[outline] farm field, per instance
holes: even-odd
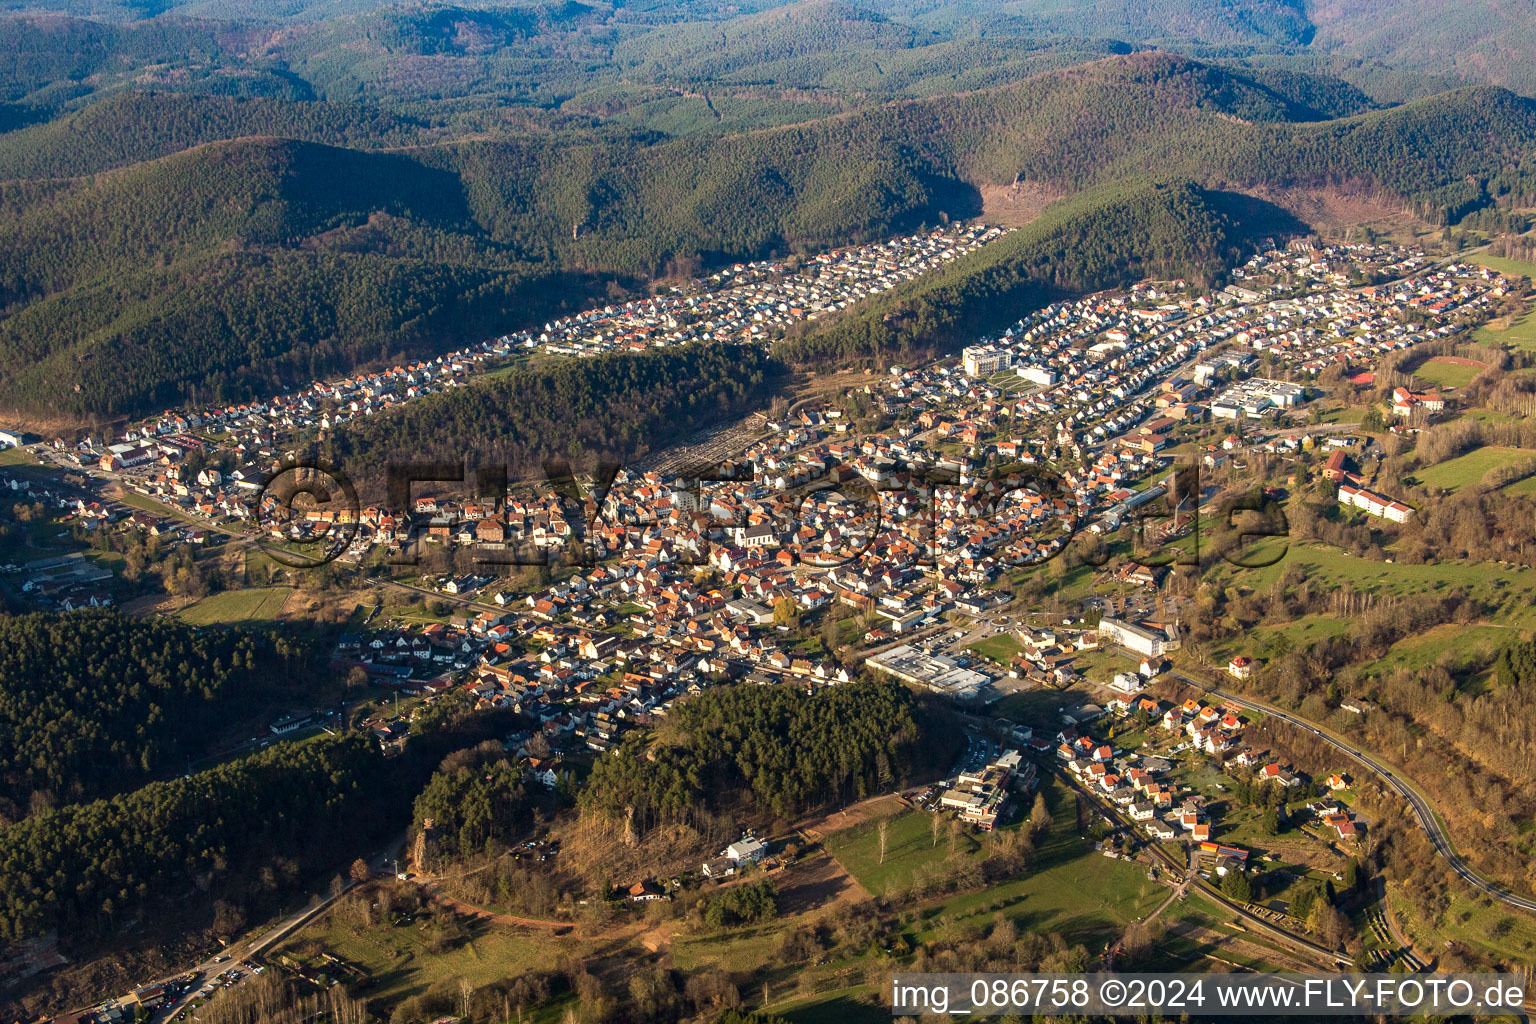
[[[234,591],[227,591],[212,595],[178,611],[180,618],[195,625],[208,625],[275,621],[286,600],[293,590],[289,587],[261,587]]]
[[[1513,464],[1536,457],[1536,451],[1502,446],[1484,446],[1416,472],[1415,477],[1423,486],[1451,491],[1456,491],[1462,487],[1479,483],[1490,470]]]

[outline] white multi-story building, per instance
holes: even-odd
[[[1389,497],[1367,489],[1345,484],[1338,489],[1338,501],[1342,504],[1360,509],[1369,515],[1385,518],[1396,523],[1405,523],[1414,513],[1414,509]]]
[[[1012,366],[1013,353],[988,344],[964,347],[962,354],[962,362],[965,373],[973,377],[986,377]]]

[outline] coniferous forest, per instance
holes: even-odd
[[[390,461],[458,460],[471,450],[482,465],[505,465],[513,479],[538,479],[546,459],[563,459],[584,467],[594,457],[606,456],[628,463],[714,422],[761,408],[784,370],[780,363],[756,346],[697,343],[675,348],[561,361],[517,370],[409,404],[391,414],[355,421],[327,436],[326,457],[355,480],[378,483]]]
[[[0,617],[0,818],[12,822],[35,810],[90,799],[134,786],[167,769],[180,770],[189,757],[203,755],[208,738],[272,686],[257,669],[268,643],[234,632],[200,630],[170,618],[139,620],[106,610]]]
[[[929,775],[952,761],[959,736],[947,713],[896,682],[859,681],[808,694],[798,688],[742,686],[709,691],[678,705],[658,737],[635,736],[598,761],[581,795],[583,809],[617,819],[631,814],[638,829],[685,819],[703,809],[726,806],[741,797],[760,810],[786,819],[827,804],[852,802]]]
[[[307,881],[303,873],[330,866],[338,850],[377,828],[369,813],[379,810],[392,788],[378,784],[383,758],[371,736],[355,733],[305,744],[283,744],[247,758],[187,777],[148,785],[118,797],[69,806],[34,816],[0,831],[0,890],[8,894],[0,911],[0,935],[12,941],[56,930],[75,938],[112,932],[134,916],[188,899],[189,890],[198,893],[194,905],[205,906],[214,896],[233,903],[278,897]]]

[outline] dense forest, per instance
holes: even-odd
[[[472,748],[449,756],[431,778],[414,802],[414,827],[429,829],[431,854],[451,860],[482,853],[493,840],[507,841],[530,824],[528,795],[524,786],[523,769],[508,758],[500,744],[493,741],[484,749]]]
[[[201,630],[169,617],[131,618],[113,611],[92,611],[0,617],[0,824],[57,806],[118,792],[168,768],[180,771],[187,757],[203,755],[210,739],[249,711],[253,700],[273,691],[256,668],[262,657],[255,639],[234,631]]]
[[[686,265],[825,248],[980,213],[980,189],[1025,180],[1056,194],[1177,173],[1210,188],[1342,186],[1413,206],[1426,220],[1448,223],[1516,205],[1529,190],[1536,121],[1532,102],[1489,87],[1448,92],[1384,111],[1344,83],[1276,68],[1244,69],[1155,53],[1135,53],[1040,73],[993,89],[855,106],[850,112],[755,130],[668,136],[642,124],[587,124],[570,112],[521,125],[419,103],[415,105],[127,92],[0,138],[0,200],[0,403],[79,416],[149,411],[184,401],[232,401],[361,364],[384,362],[538,322],[596,299],[615,278],[629,285]],[[1125,265],[1101,275],[1115,281],[1134,268]]]
[[[1129,284],[1146,277],[1181,278],[1208,285],[1238,257],[1246,227],[1285,227],[1283,214],[1265,219],[1253,214],[1243,227],[1228,211],[1232,203],[1187,181],[1094,190],[1053,208],[1040,220],[959,260],[941,272],[918,279],[889,294],[870,299],[828,325],[812,325],[775,346],[775,353],[790,362],[847,364],[858,361],[907,361],[920,356],[961,346],[1061,297]]]
[[[472,450],[482,465],[505,464],[514,479],[537,479],[547,458],[567,459],[580,470],[595,456],[612,456],[624,462],[639,458],[699,429],[765,405],[782,368],[756,345],[695,344],[634,354],[617,353],[586,359],[560,360],[477,381],[471,385],[413,402],[389,413],[351,422],[329,434],[325,442],[327,458],[360,484],[377,487],[389,462],[460,458]]]
[[[951,764],[957,737],[943,712],[894,682],[860,681],[807,694],[795,688],[742,686],[711,690],[677,705],[656,737],[634,734],[597,762],[580,795],[582,810],[617,820],[628,818],[638,831],[669,822],[685,821],[698,810],[727,807],[744,796],[760,811],[786,818],[832,802],[850,802],[894,788]]]
[[[347,844],[370,833],[368,812],[390,788],[378,782],[385,770],[377,743],[366,733],[353,733],[302,744],[282,744],[248,758],[174,781],[151,783],[126,795],[37,814],[0,832],[0,936],[12,941],[52,930],[76,938],[115,931],[143,912],[169,903],[221,899],[236,907],[243,900],[276,897],[300,882],[303,870],[327,866]]]

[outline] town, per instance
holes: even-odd
[[[266,485],[281,449],[327,396],[366,416],[372,407],[333,384],[259,406],[163,417],[111,443],[35,444],[28,451],[84,465],[101,449],[91,486],[117,483],[165,514],[53,492],[20,477],[6,483],[15,493],[48,502],[84,531],[136,529],[189,545],[252,537],[276,546],[329,543],[345,565],[395,564],[392,579],[450,599],[464,612],[413,635],[348,636],[337,654],[375,676],[412,686],[470,685],[488,705],[540,696],[549,682],[604,694],[594,713],[643,712],[663,699],[648,688],[722,675],[834,682],[847,675],[830,656],[833,647],[864,648],[872,668],[967,699],[996,699],[1009,677],[992,659],[949,658],[926,641],[959,614],[979,638],[996,610],[1011,602],[1010,575],[1061,556],[1068,544],[1135,526],[1169,542],[1188,532],[1209,495],[1174,495],[1172,446],[1184,440],[1181,461],[1214,470],[1244,453],[1339,445],[1327,465],[1342,504],[1401,522],[1413,511],[1344,469],[1354,441],[1305,424],[1308,385],[1261,376],[1284,372],[1303,381],[1335,363],[1364,378],[1381,357],[1457,332],[1511,286],[1501,275],[1467,264],[1432,265],[1421,255],[1387,245],[1333,246],[1324,251],[1297,244],[1257,255],[1233,274],[1247,284],[1192,298],[1179,281],[1049,306],[948,362],[891,371],[850,389],[843,401],[815,401],[775,420],[704,478],[626,469],[580,496],[530,485],[486,498],[421,495],[408,507],[282,507]],[[958,237],[918,236],[809,261],[823,267],[808,287],[822,304],[849,301],[997,234],[974,228]],[[436,387],[456,386],[500,345],[631,343],[672,316],[666,306],[576,316],[538,336],[501,339],[473,357],[461,354],[432,364]],[[803,287],[794,275],[767,286],[769,267],[754,265],[716,278],[754,278],[700,299],[717,323],[748,332],[776,295]],[[55,574],[45,565],[19,589],[60,608],[111,602],[100,571],[73,561]],[[508,587],[506,565],[551,566],[558,577],[544,587]],[[832,644],[799,640],[801,619],[837,619]],[[856,429],[852,402],[893,425],[873,433]],[[1159,635],[1146,652],[1178,638],[1169,622],[1126,626]],[[1127,579],[1155,584],[1167,570],[1129,564]],[[1391,285],[1348,287],[1365,273],[1393,279]],[[392,384],[383,378],[348,381],[365,392]],[[240,463],[227,475],[211,466],[221,455]],[[676,343],[688,330],[648,343]]]
[[[462,386],[519,347],[569,355],[701,338],[754,337],[789,318],[815,316],[997,236],[983,230],[912,237],[814,260],[814,278],[759,264],[723,273],[698,295],[594,312],[420,366],[321,386],[255,406],[166,415],[111,439],[23,443],[20,450],[66,471],[74,486],[0,469],[17,500],[35,502],[82,534],[138,532],[169,546],[321,551],[376,601],[333,640],[333,670],[383,695],[362,723],[388,752],[404,749],[413,717],[449,698],[479,712],[510,710],[536,726],[502,738],[534,784],[553,793],[577,762],[611,751],[627,732],[660,724],[682,699],[727,682],[823,689],[872,672],[939,695],[977,718],[966,758],[943,783],[903,797],[909,807],[986,833],[1020,817],[1047,772],[1095,803],[1104,855],[1137,860],[1184,892],[1198,875],[1251,916],[1288,934],[1317,880],[1339,878],[1371,822],[1338,798],[1350,785],[1343,767],[1312,777],[1252,732],[1242,704],[1195,693],[1165,661],[1181,647],[1183,599],[1158,596],[1171,570],[1149,555],[1187,541],[1214,512],[1215,490],[1180,482],[1181,466],[1218,473],[1238,459],[1323,448],[1340,507],[1402,524],[1414,509],[1366,486],[1370,443],[1309,415],[1325,370],[1363,387],[1393,355],[1465,332],[1514,286],[1499,273],[1385,244],[1270,247],[1233,271],[1234,285],[1200,294],[1176,280],[1050,305],[947,360],[864,375],[841,391],[767,416],[724,461],[690,470],[620,468],[608,481],[581,474],[574,492],[525,482],[500,495],[466,495],[420,482],[408,508],[284,506],[268,483],[295,438],[440,388]],[[77,557],[1,567],[38,606],[64,608],[113,603],[111,573]],[[1018,600],[1021,579],[1074,555],[1124,596],[1090,596],[1049,613]],[[1455,405],[1454,391],[1398,391],[1391,430],[1414,431]],[[1285,829],[1293,884],[1259,894],[1251,849]],[[764,858],[776,844],[749,835],[698,866],[699,878],[720,880]],[[271,741],[329,729],[335,708],[295,707],[269,724]],[[645,877],[624,883],[632,902],[672,899],[674,887]],[[1040,693],[1094,695],[1014,717]],[[428,608],[425,616],[384,612],[383,595]],[[1237,654],[1226,673],[1246,679],[1254,662]],[[1382,949],[1379,967],[1413,954]]]

